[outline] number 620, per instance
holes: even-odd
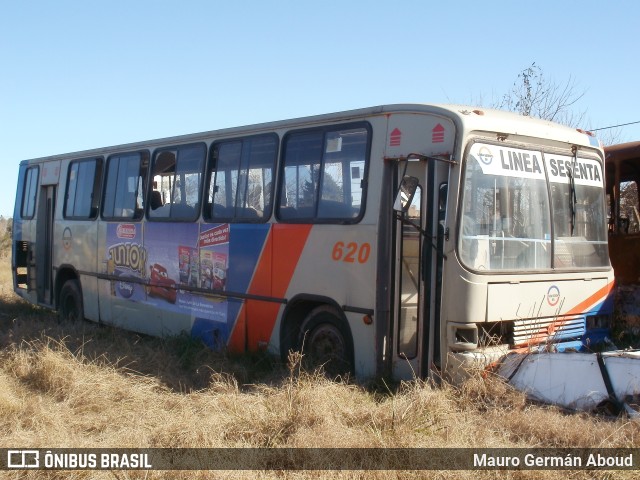
[[[342,261],[348,263],[353,263],[357,262],[363,264],[367,262],[371,252],[371,248],[370,244],[366,242],[361,244],[354,242],[346,243],[339,241],[335,243],[332,252],[332,259],[335,261]]]

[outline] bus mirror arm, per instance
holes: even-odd
[[[442,259],[447,260],[447,256],[437,248],[436,244],[432,241],[434,237],[429,236],[426,231],[421,228],[421,227],[405,217],[403,214],[399,213],[396,215],[398,220],[400,220],[403,224],[408,225],[412,227],[420,233],[430,244],[435,251],[438,256]]]

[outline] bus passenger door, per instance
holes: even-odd
[[[399,379],[423,378],[429,376],[432,370],[439,362],[439,333],[441,288],[444,254],[446,200],[449,165],[433,161],[420,161],[407,164],[398,165],[398,178],[408,176],[418,180],[418,185],[408,208],[405,212],[395,211],[394,290],[394,320],[393,324],[392,367],[393,377]]]
[[[56,193],[56,186],[50,185],[41,187],[37,213],[36,236],[35,261],[36,265],[36,287],[38,303],[49,305],[53,303],[52,272],[53,225]]]

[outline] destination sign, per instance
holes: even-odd
[[[520,149],[479,143],[474,143],[469,152],[469,156],[476,159],[484,174],[511,177],[545,180],[545,166],[550,182],[568,184],[572,175],[576,184],[603,188],[603,177],[602,165],[597,160],[579,157],[575,158],[571,156],[551,154],[544,154],[540,151]]]
[[[602,166],[597,160],[577,157],[557,155],[546,155],[545,159],[547,166],[550,182],[557,183],[568,183],[572,174],[576,184],[581,185],[593,186],[603,188],[603,179]]]
[[[470,149],[469,155],[477,159],[484,174],[545,180],[543,157],[540,151],[520,149],[476,143]]]

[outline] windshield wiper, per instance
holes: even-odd
[[[573,152],[574,154],[572,160],[571,170],[568,170],[567,173],[569,178],[570,194],[570,198],[571,220],[570,224],[571,226],[571,236],[574,236],[576,213],[576,203],[577,205],[576,190],[574,172],[576,162],[577,154],[577,150],[574,146]]]

